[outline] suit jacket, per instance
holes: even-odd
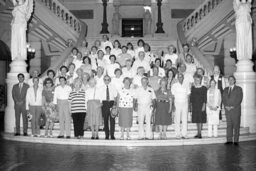
[[[20,83],[16,84],[13,87],[12,91],[12,95],[15,105],[17,105],[17,102],[22,102],[22,105],[25,105],[26,99],[27,89],[28,91],[29,85],[25,83],[24,82],[21,90],[20,92],[19,84]]]
[[[229,111],[226,110],[227,114],[229,113],[240,114],[241,116],[241,104],[243,97],[243,92],[241,87],[234,85],[234,86],[231,92],[230,96],[228,96],[229,87],[226,87],[223,92],[223,98],[222,96],[223,103],[226,108],[226,106],[230,106],[235,107]]]

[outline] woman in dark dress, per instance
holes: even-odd
[[[192,123],[196,123],[197,125],[197,130],[198,132],[195,138],[202,138],[201,132],[203,123],[206,123],[206,111],[207,93],[207,88],[201,85],[202,78],[200,75],[196,74],[194,76],[194,86],[192,86],[191,91],[190,102],[192,106]]]
[[[171,92],[168,88],[167,90],[167,80],[166,78],[162,78],[160,82],[160,88],[155,92],[156,96],[156,107],[155,124],[158,125],[159,125],[159,130],[160,132],[159,139],[164,139],[168,138],[166,136],[167,125],[171,125],[172,121],[171,110],[172,112],[172,99]]]

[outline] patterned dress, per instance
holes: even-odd
[[[119,92],[119,126],[125,128],[130,128],[132,125],[132,119],[133,107],[134,91],[131,89],[122,88]]]

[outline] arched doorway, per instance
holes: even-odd
[[[7,74],[9,70],[9,65],[11,61],[11,56],[10,49],[6,43],[1,40],[0,41],[0,112],[3,112],[5,108],[7,101],[7,96],[6,85],[5,81]]]

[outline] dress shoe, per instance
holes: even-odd
[[[24,133],[23,136],[28,136],[28,134],[26,133]]]
[[[94,138],[98,140],[100,138],[97,136]]]
[[[95,139],[93,135],[91,138],[91,139]]]
[[[195,136],[193,137],[195,138],[199,138],[199,136],[197,135]]]
[[[66,136],[66,139],[70,139],[71,137],[70,136]]]
[[[200,135],[198,135],[198,138],[201,139],[203,137]]]
[[[225,145],[229,145],[233,144],[233,142],[229,142],[229,141],[225,143]]]
[[[105,140],[109,140],[109,137],[105,137]]]
[[[239,143],[237,142],[232,143],[236,146],[239,146]]]
[[[112,135],[111,140],[115,140],[115,137],[113,136]]]
[[[64,138],[64,136],[63,135],[59,135],[59,136],[56,137],[58,138]]]
[[[15,133],[14,136],[20,136],[20,133]]]

